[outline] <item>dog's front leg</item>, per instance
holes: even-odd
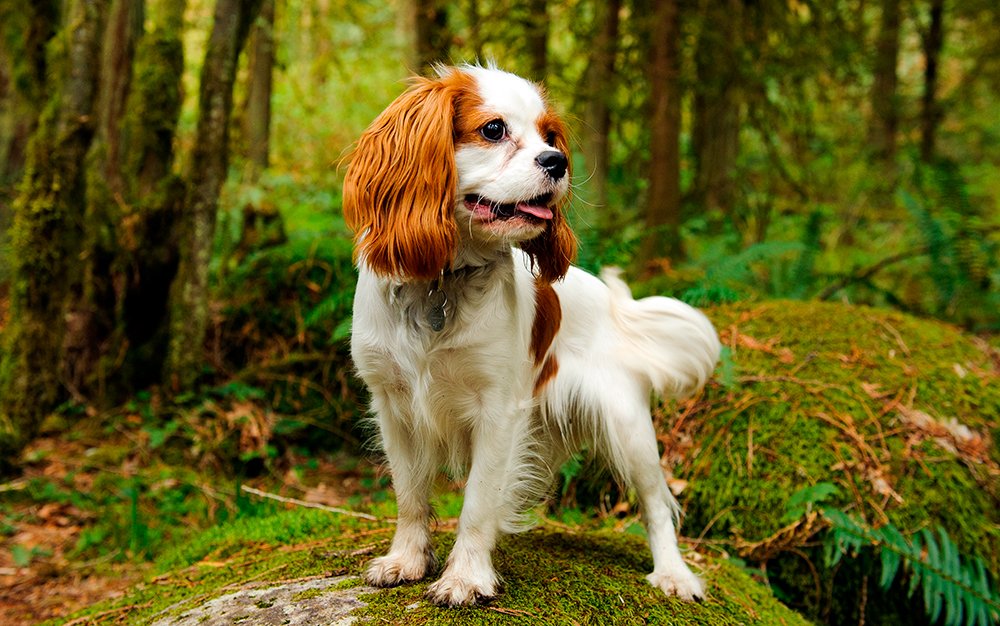
[[[472,461],[455,543],[441,578],[430,586],[427,592],[428,598],[435,604],[453,606],[473,604],[493,597],[497,594],[498,579],[493,567],[491,554],[504,521],[516,514],[515,488],[517,479],[516,470],[526,430],[526,416],[519,415],[514,419],[485,419],[479,422],[472,436]]]
[[[389,553],[370,562],[364,576],[366,582],[371,585],[385,587],[421,579],[429,573],[435,563],[430,538],[429,523],[431,512],[429,501],[430,488],[437,468],[437,459],[430,446],[422,446],[415,442],[413,434],[405,426],[405,408],[392,406],[389,394],[373,394],[383,446],[391,469],[398,510],[396,530]]]

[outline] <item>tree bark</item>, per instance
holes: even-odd
[[[921,133],[920,154],[922,162],[929,163],[934,158],[937,130],[942,114],[936,94],[937,89],[939,61],[944,39],[944,0],[931,0],[930,9],[930,21],[928,30],[923,39],[924,56],[925,60],[924,79],[924,88],[921,105]]]
[[[94,133],[94,105],[98,80],[100,43],[107,6],[107,0],[73,0],[68,6],[63,47],[48,61],[50,102],[31,141],[22,189],[15,203],[13,269],[9,323],[4,332],[4,346],[0,370],[0,464],[13,463],[25,442],[35,435],[44,417],[66,397],[61,362],[65,323],[65,307],[68,287],[80,273],[77,268],[83,210],[80,200],[85,194],[83,163]]]
[[[528,13],[531,17],[525,25],[525,35],[531,66],[530,74],[533,81],[544,82],[547,76],[548,68],[548,43],[550,22],[548,18],[548,0],[528,0]]]
[[[0,187],[22,176],[28,141],[36,126],[45,98],[44,90],[47,64],[44,49],[58,27],[59,2],[55,0],[11,0],[0,5],[0,98]]]
[[[114,267],[119,246],[118,227],[122,220],[121,206],[126,202],[126,186],[121,160],[121,131],[132,75],[136,42],[142,33],[145,11],[143,0],[110,0],[107,23],[103,33],[100,57],[101,65],[95,110],[96,128],[86,159],[85,215],[81,251],[83,273],[81,283],[72,287],[67,306],[67,329],[63,347],[65,382],[76,396],[96,400],[103,398],[107,373],[102,355],[115,328],[116,289]]]
[[[608,204],[608,180],[610,149],[609,138],[611,127],[611,102],[615,89],[615,64],[621,8],[621,0],[596,3],[597,30],[585,79],[586,98],[585,121],[583,125],[584,153],[588,165],[589,187],[592,193],[592,203],[600,213],[600,219],[595,222],[611,228],[617,220]]]
[[[727,215],[731,215],[737,191],[734,173],[739,150],[739,135],[742,105],[740,56],[743,29],[742,0],[711,0],[705,4],[703,19],[704,24],[697,45],[695,60],[697,79],[695,85],[692,139],[694,146],[696,171],[692,196],[696,204],[707,210],[720,210]]]
[[[874,64],[874,81],[871,94],[872,117],[870,123],[869,138],[874,158],[883,163],[889,172],[894,172],[894,161],[896,153],[896,140],[899,118],[899,110],[897,92],[897,68],[899,53],[899,42],[901,19],[901,0],[883,0],[880,26],[876,46]]]
[[[412,8],[414,15],[415,37],[415,71],[419,73],[427,72],[432,63],[442,62],[446,63],[450,61],[451,44],[450,46],[451,34],[448,24],[447,3],[442,0],[409,0],[413,3]]]
[[[29,139],[36,129],[39,115],[45,100],[44,88],[46,77],[45,47],[58,28],[59,1],[53,0],[9,0],[0,4],[0,244],[5,241],[12,222],[12,205],[17,181],[22,177],[26,158]],[[0,272],[1,280],[7,272]]]
[[[272,75],[274,60],[274,40],[275,0],[262,0],[260,14],[253,26],[250,34],[247,95],[243,115],[243,135],[248,163],[250,181],[256,181],[269,164],[269,138],[271,111]]]
[[[652,18],[651,37],[651,57],[649,72],[651,106],[649,183],[646,212],[646,231],[637,260],[643,267],[655,258],[681,259],[684,253],[679,234],[681,215],[680,170],[680,54],[679,41],[681,13],[679,0],[655,0]]]
[[[170,318],[170,342],[166,366],[167,383],[174,390],[190,387],[201,373],[208,317],[209,283],[209,265],[214,237],[219,193],[227,175],[228,164],[229,128],[238,55],[246,40],[250,25],[256,17],[261,0],[217,0],[213,28],[208,42],[201,78],[197,135],[188,175],[189,190],[181,225],[180,265],[171,293]]]

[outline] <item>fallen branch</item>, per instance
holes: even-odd
[[[927,254],[929,250],[927,246],[920,247],[898,253],[885,258],[865,268],[860,269],[842,277],[825,288],[817,294],[816,299],[821,300],[826,300],[833,296],[839,290],[853,283],[865,281],[869,279],[874,275],[887,267],[899,262]]]
[[[333,507],[317,503],[305,501],[293,498],[289,498],[270,493],[245,485],[241,485],[241,490],[251,494],[288,504],[309,508],[313,508],[326,511],[333,513],[374,521],[379,521],[391,523],[395,523],[395,519],[387,518],[383,519],[369,514]]]

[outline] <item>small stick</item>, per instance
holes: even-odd
[[[358,512],[301,500],[293,498],[289,498],[266,492],[246,485],[241,485],[241,490],[251,494],[285,503],[303,507],[319,509],[333,513],[360,518],[372,521],[382,521],[392,523],[396,521],[392,519],[382,519],[369,514]]]

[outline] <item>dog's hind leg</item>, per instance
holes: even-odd
[[[687,601],[704,597],[704,585],[683,561],[677,544],[675,523],[679,515],[679,506],[668,488],[660,465],[656,438],[648,406],[649,390],[622,380],[615,406],[605,406],[603,448],[604,454],[618,476],[637,492],[654,564],[653,572],[646,577],[648,581],[668,595],[675,595]]]

